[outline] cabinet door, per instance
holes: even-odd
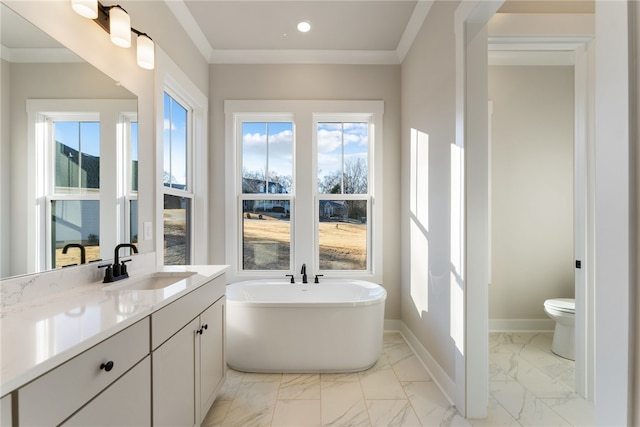
[[[196,332],[199,327],[199,319],[196,318],[179,331],[152,353],[153,373],[153,426],[195,426],[195,352]]]
[[[137,365],[105,390],[64,423],[62,425],[66,427],[111,426],[151,426],[151,399],[150,395],[151,383],[151,373],[150,356],[148,356]]]
[[[224,344],[224,318],[225,298],[223,297],[200,315],[202,332],[200,336],[200,406],[201,410],[200,419],[204,418],[213,403],[217,392],[225,375]]]
[[[10,394],[4,396],[0,401],[0,426],[5,427],[12,426],[12,420],[11,403],[12,403]]]

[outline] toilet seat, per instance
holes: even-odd
[[[575,299],[571,298],[558,298],[554,299],[550,299],[545,301],[544,306],[547,308],[558,311],[566,313],[575,314]]]

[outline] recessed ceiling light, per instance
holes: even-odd
[[[298,31],[305,33],[311,30],[311,24],[307,21],[303,21],[305,20],[298,22],[297,27]]]

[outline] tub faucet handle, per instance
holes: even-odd
[[[293,284],[295,283],[294,276],[293,274],[288,274],[284,276],[289,277],[290,277],[290,283]]]

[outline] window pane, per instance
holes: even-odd
[[[130,139],[131,161],[131,191],[135,193],[138,191],[138,122],[131,122],[130,129]]]
[[[293,162],[293,138],[292,123],[277,123],[268,123],[268,182],[269,194],[282,194],[291,193]]]
[[[318,192],[322,194],[368,194],[368,122],[346,123],[334,123],[320,122],[318,126],[317,134],[318,154],[317,160],[318,170]]]
[[[243,205],[242,219],[243,229],[243,270],[290,270],[291,229],[290,216],[290,200],[244,200]]]
[[[166,93],[165,92],[164,97],[164,164],[163,181],[165,186],[185,190],[187,189],[187,140],[188,136],[187,121],[187,109]]]
[[[130,231],[129,242],[131,243],[138,244],[138,200],[130,200],[130,205],[129,226]]]
[[[100,225],[99,208],[101,203],[97,200],[82,201],[76,200],[70,201],[53,200],[51,204],[52,220],[52,266],[59,267],[75,264],[80,264],[80,250],[76,248],[68,248],[66,255],[62,253],[66,244],[81,244],[85,246],[86,256],[86,262],[99,259],[99,243]]]
[[[164,265],[185,265],[190,264],[190,246],[191,226],[190,219],[191,199],[164,194]]]
[[[57,192],[80,192],[80,189],[99,189],[100,183],[100,122],[85,122],[71,121],[69,122],[54,122],[55,156],[55,183]]]
[[[367,270],[367,200],[320,200],[319,205],[319,219],[318,223],[319,247],[319,265],[321,270]]]
[[[282,194],[291,193],[292,185],[293,157],[293,124],[289,122],[242,122],[242,192],[246,194],[268,193],[273,194]]]

